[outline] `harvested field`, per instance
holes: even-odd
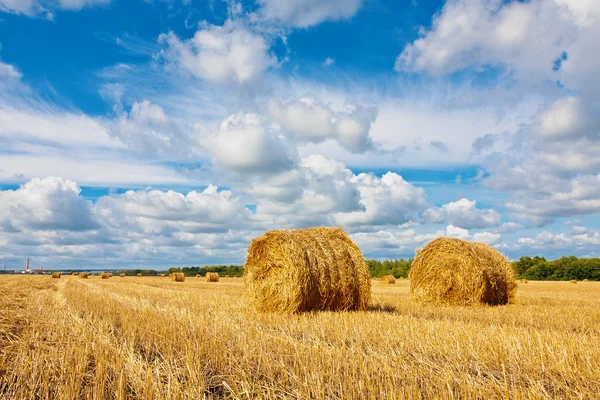
[[[228,280],[216,285],[199,280],[176,282],[155,277],[141,280],[84,279],[68,276],[56,280],[46,276],[0,276],[0,397],[11,399],[89,398],[93,399],[142,398],[377,398],[400,399],[427,398],[594,399],[600,389],[600,282],[572,285],[561,282],[530,282],[519,287],[515,304],[503,306],[447,306],[419,305],[410,299],[408,281],[398,280],[395,285],[373,285],[369,311],[303,313],[298,315],[253,312],[247,305],[243,280]]]

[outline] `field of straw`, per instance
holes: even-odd
[[[131,279],[102,279],[96,276],[86,280],[68,275],[56,280],[48,276],[0,276],[0,398],[15,399],[153,399],[249,398],[348,399],[457,399],[470,398],[493,399],[595,399],[600,392],[600,282],[537,282],[519,283],[515,304],[504,306],[445,306],[419,305],[410,300],[408,280],[398,280],[394,286],[373,280],[371,304],[369,311],[303,313],[298,315],[258,313],[248,309],[243,279],[222,278],[219,285],[195,278],[180,282],[157,278]]]

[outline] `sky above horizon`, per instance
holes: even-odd
[[[433,238],[445,236],[488,243],[512,259],[525,255],[600,257],[600,221],[600,2],[595,0],[411,0],[258,0],[254,1],[192,0],[0,0],[0,268],[19,268],[29,256],[34,268],[139,268],[243,263],[250,240],[267,230],[341,225],[369,259],[407,258]]]

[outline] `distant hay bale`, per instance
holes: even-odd
[[[200,278],[202,276],[200,274],[196,274],[195,276],[196,278]]]
[[[121,273],[120,272],[119,277],[125,277],[125,273]]]
[[[73,272],[72,270],[71,275],[74,276],[78,275],[78,273],[74,271]]]
[[[88,279],[89,275],[89,273],[87,272],[83,272],[79,274],[79,278],[84,279]]]
[[[230,276],[229,275],[225,275],[225,278],[230,278]]]
[[[588,279],[584,279],[583,282],[589,282],[589,280]]]
[[[108,273],[108,277],[112,277],[114,275],[112,273]]]
[[[175,281],[176,282],[183,282],[185,281],[185,277],[184,273],[174,273],[172,274],[171,275],[171,280]]]
[[[166,274],[160,274],[161,279],[162,278],[166,277]]]
[[[383,276],[379,279],[381,283],[390,284],[395,284],[396,282],[396,280],[394,276],[392,275],[387,275]]]
[[[524,283],[528,283],[528,280],[526,279],[522,279],[521,282]]]
[[[366,263],[359,249],[345,233],[342,229],[319,227],[294,230],[272,230],[253,240],[248,249],[244,272],[244,277],[249,289],[250,303],[260,311],[275,311],[287,313],[296,313],[315,310],[366,310],[370,301],[371,285],[371,277]]]
[[[61,273],[59,272],[52,272],[51,275],[52,278],[56,279],[60,279],[61,277]]]
[[[138,272],[137,277],[142,277],[142,275],[143,274],[139,273]]]
[[[514,272],[511,265],[502,254],[485,244],[448,238],[437,238],[418,251],[412,263],[410,274],[410,292],[415,300],[422,302],[457,305],[473,305],[477,304],[502,305],[514,302],[516,291],[516,285],[514,277]]]
[[[220,278],[219,274],[215,272],[207,272],[205,276],[206,282],[219,282]]]
[[[572,284],[576,284],[578,282],[575,280],[570,280],[571,285]]]
[[[108,279],[111,275],[111,274],[104,272],[102,273],[101,274],[101,279]]]

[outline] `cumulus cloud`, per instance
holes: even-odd
[[[476,209],[476,202],[463,198],[457,201],[445,204],[440,207],[436,207],[430,208],[422,213],[422,218],[425,222],[432,223],[448,223],[456,227],[469,229],[474,228],[484,228],[498,226],[501,221],[501,217],[500,213],[492,209]]]
[[[211,134],[200,140],[203,144],[213,155],[213,162],[229,170],[240,173],[272,173],[291,169],[296,161],[295,149],[290,147],[278,131],[267,123],[262,117],[256,114],[235,114],[230,116],[222,122],[218,131]]]
[[[576,2],[560,0],[533,0],[528,2],[492,0],[451,0],[446,2],[441,12],[433,18],[431,30],[421,30],[421,37],[405,48],[396,60],[395,68],[399,71],[424,72],[441,75],[472,67],[502,66],[515,73],[519,78],[536,81],[543,79],[560,80],[574,87],[583,88],[592,76],[591,70],[600,66],[600,58],[593,50],[596,45],[591,39],[599,34],[600,8],[596,2]]]
[[[171,120],[160,106],[146,100],[133,103],[129,113],[124,113],[115,120],[108,123],[109,132],[132,148],[148,153],[171,156],[191,156],[197,149],[197,143]]]
[[[205,24],[189,40],[181,40],[172,32],[160,35],[159,40],[167,44],[167,48],[161,54],[168,63],[172,63],[182,72],[210,82],[245,84],[255,81],[260,78],[265,71],[276,63],[275,59],[269,52],[269,45],[264,36],[253,32],[240,21],[228,20],[221,26]]]
[[[377,115],[377,109],[370,107],[347,105],[343,110],[335,112],[330,106],[324,104],[313,98],[305,97],[285,103],[275,100],[270,101],[268,105],[268,112],[271,119],[277,123],[296,140],[300,142],[319,142],[329,139],[335,140],[346,149],[352,152],[364,152],[373,146],[369,134],[372,125]]]
[[[17,230],[31,229],[36,230],[61,230],[82,231],[95,228],[97,225],[92,216],[91,210],[92,203],[80,197],[81,190],[75,182],[55,177],[49,177],[44,179],[36,178],[24,184],[17,190],[0,191],[0,215],[5,217],[5,225]]]
[[[361,198],[360,203],[364,207],[364,211],[355,211],[347,213],[336,213],[333,218],[335,223],[347,227],[352,227],[370,225],[399,225],[408,222],[419,211],[423,210],[426,206],[425,194],[423,189],[413,186],[396,173],[388,172],[380,178],[372,174],[362,173],[351,178],[352,183],[356,184]]]
[[[275,20],[287,25],[300,28],[306,28],[328,20],[334,21],[339,20],[346,20],[352,18],[362,6],[364,0],[287,0],[283,1],[277,0],[257,0],[261,7],[260,12],[262,16],[268,19]]]

